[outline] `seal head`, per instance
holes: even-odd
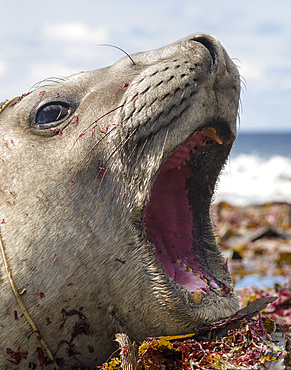
[[[199,33],[157,50],[132,55],[133,63],[126,57],[109,67],[76,75],[51,83],[13,101],[0,113],[0,125],[2,134],[0,192],[1,216],[1,233],[8,263],[15,283],[22,296],[25,306],[60,367],[69,368],[77,363],[93,367],[105,360],[114,349],[113,339],[116,332],[126,332],[132,340],[140,341],[149,336],[187,334],[205,324],[234,313],[239,308],[227,266],[217,246],[210,216],[210,205],[218,176],[227,158],[236,135],[236,123],[240,89],[239,72],[217,39],[209,35]],[[5,268],[1,266],[1,313],[0,354],[7,354],[0,361],[1,366],[25,366],[25,362],[53,368],[22,313],[10,287]]]

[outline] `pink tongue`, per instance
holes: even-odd
[[[192,214],[190,210],[187,195],[187,190],[185,189],[186,181],[186,176],[189,172],[188,166],[184,166],[181,170],[175,168],[162,173],[158,176],[153,187],[152,192],[151,199],[145,210],[145,224],[148,238],[156,248],[156,255],[162,264],[166,272],[170,275],[173,263],[182,256],[191,256],[192,238]]]
[[[192,234],[194,225],[193,218],[188,199],[188,192],[186,185],[187,180],[190,176],[190,169],[186,163],[192,148],[202,139],[201,134],[191,138],[187,143],[173,154],[163,166],[153,186],[149,204],[146,206],[144,214],[144,223],[148,240],[156,247],[156,257],[161,263],[166,273],[177,283],[184,285],[188,291],[195,291],[202,288],[207,288],[207,283],[201,278],[195,275],[195,273],[206,276],[212,286],[218,287],[211,277],[203,271],[198,259],[192,250],[193,244],[193,238]],[[190,272],[180,264],[175,262],[179,260],[184,263],[194,271]]]

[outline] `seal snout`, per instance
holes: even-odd
[[[212,68],[214,69],[217,63],[217,55],[215,47],[213,42],[210,36],[206,35],[198,35],[192,38],[191,37],[191,41],[197,42],[203,45],[209,52],[211,56],[212,60]]]

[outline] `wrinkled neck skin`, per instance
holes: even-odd
[[[238,307],[227,266],[216,245],[209,214],[210,203],[216,180],[229,152],[236,135],[236,123],[239,94],[239,76],[237,70],[218,41],[213,36],[196,34],[157,50],[132,55],[135,65],[127,56],[108,68],[78,74],[50,84],[17,99],[0,113],[0,124],[2,133],[0,191],[0,231],[12,276],[19,291],[26,290],[22,297],[25,306],[60,367],[67,368],[79,363],[93,368],[104,361],[116,347],[113,341],[115,333],[124,332],[137,342],[153,336],[191,333],[202,325],[234,313]],[[27,367],[29,362],[53,368],[41,355],[41,346],[18,306],[1,259],[0,267],[1,299],[0,367]],[[65,101],[71,108],[71,114],[58,125],[45,129],[35,126],[35,118],[42,105]],[[203,271],[210,283],[202,283],[197,277],[186,280],[175,260],[182,259],[192,270]],[[185,243],[176,237],[174,253],[163,249],[174,241],[168,238],[172,230],[187,235]],[[212,126],[223,143],[219,144],[207,136],[205,128]],[[25,353],[18,365],[7,348]]]

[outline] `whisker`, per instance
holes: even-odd
[[[107,46],[115,48],[121,51],[130,59],[134,66],[136,64],[132,58],[126,51],[119,47],[114,45],[108,44],[100,44],[97,46]]]
[[[160,150],[161,155],[160,158],[160,163],[163,157],[164,150],[168,136],[169,131],[169,127],[168,125],[167,130],[165,136],[164,142],[162,148],[161,152]],[[160,165],[161,167],[161,162]]]
[[[135,103],[134,102],[136,98],[137,97],[133,97],[132,99],[127,102],[120,105],[114,108],[98,118],[98,119],[91,123],[77,138],[73,144],[67,155],[67,157],[64,164],[64,168],[63,173],[64,171],[70,154],[76,144],[80,138],[84,136],[95,123],[95,125],[93,128],[94,130],[97,125],[97,122],[101,120],[103,118],[107,116],[117,110],[131,103]],[[114,126],[114,128],[118,127],[123,121],[122,122]],[[104,137],[101,140],[108,134],[106,133]],[[112,130],[109,131],[109,132],[110,133]],[[98,144],[100,142],[99,140]]]
[[[239,77],[241,85],[242,85],[245,90],[242,91],[247,91],[247,82],[245,78],[241,75]]]
[[[64,165],[63,173],[64,173],[67,163],[70,154],[80,138],[84,136],[89,130],[93,125],[93,130],[97,126],[97,122],[111,113],[131,103],[134,103],[136,97],[133,98],[127,102],[120,105],[114,108],[103,115],[89,125],[77,138],[70,149],[67,155]],[[68,201],[71,188],[78,173],[81,167],[84,162],[92,152],[93,150],[97,148],[100,143],[108,136],[118,127],[125,121],[122,121],[107,132],[105,134],[96,144],[86,155],[80,163],[76,171],[75,172],[70,184],[70,185],[67,198],[67,207],[68,205]],[[87,174],[87,169],[86,172]]]
[[[119,150],[118,147],[123,143],[121,142],[117,148],[115,150],[109,157],[108,160],[111,156],[112,159],[108,166],[106,168],[102,175],[98,189],[97,194],[96,205],[97,207],[97,202],[100,188],[103,181],[104,177],[110,166],[114,160],[116,156],[121,148]],[[99,170],[93,181],[93,182],[89,190],[88,191],[83,209],[82,211],[81,222],[82,223],[83,218],[86,206],[87,203],[91,192],[96,181],[101,173],[102,170]],[[125,141],[124,145],[126,143]],[[113,155],[114,153],[116,154],[114,155]]]
[[[109,111],[100,117],[89,125],[77,138],[73,144],[67,155],[64,166],[64,170],[65,170],[66,164],[68,160],[70,154],[76,144],[80,138],[84,136],[93,125],[95,124],[95,127],[93,127],[94,129],[97,125],[97,122],[111,113],[118,109],[123,107],[124,106],[123,104]],[[101,138],[101,140],[108,134],[106,133],[104,137]],[[118,126],[117,124],[114,128]],[[98,144],[100,141],[99,139],[99,141]],[[111,133],[111,130],[110,131]]]
[[[116,156],[119,152],[134,134],[136,133],[137,129],[136,127],[131,134],[125,139],[123,143],[120,147],[116,152],[108,166],[104,172],[101,179],[98,189],[96,197],[96,209],[98,204],[98,199],[101,186],[104,178],[110,166],[114,160]],[[108,198],[112,191],[116,182],[119,178],[122,172],[120,171],[119,175],[117,177],[111,187],[104,201],[98,214],[95,222],[92,229],[92,233],[93,233],[97,222],[105,204],[106,203]]]
[[[144,149],[144,148],[148,141],[149,137],[148,136],[144,142],[139,154],[138,155],[133,166],[133,170],[134,170],[137,163]],[[124,196],[126,193],[127,187],[131,179],[131,175],[125,185],[124,192]],[[119,210],[119,212],[124,198],[125,197],[122,197],[120,203]],[[137,144],[136,144],[132,151],[130,155],[133,153],[135,148],[136,148]]]
[[[83,158],[80,162],[74,174],[69,187],[67,198],[67,207],[68,205],[69,197],[72,185],[74,184],[74,181],[82,165],[92,152],[96,150],[103,140],[111,134],[118,126],[115,126],[102,137],[90,150]],[[67,157],[65,164],[65,166],[68,159],[68,157],[72,148],[71,148]],[[87,171],[88,167],[87,167],[86,172],[87,174]],[[76,141],[75,143],[72,145],[75,145]],[[93,153],[92,158],[94,154],[95,153]],[[90,161],[91,163],[91,158]]]
[[[29,90],[31,92],[39,88],[42,88],[52,83],[58,83],[64,81],[65,81],[69,78],[67,77],[63,77],[59,76],[61,77],[50,77],[42,80],[34,84]]]

